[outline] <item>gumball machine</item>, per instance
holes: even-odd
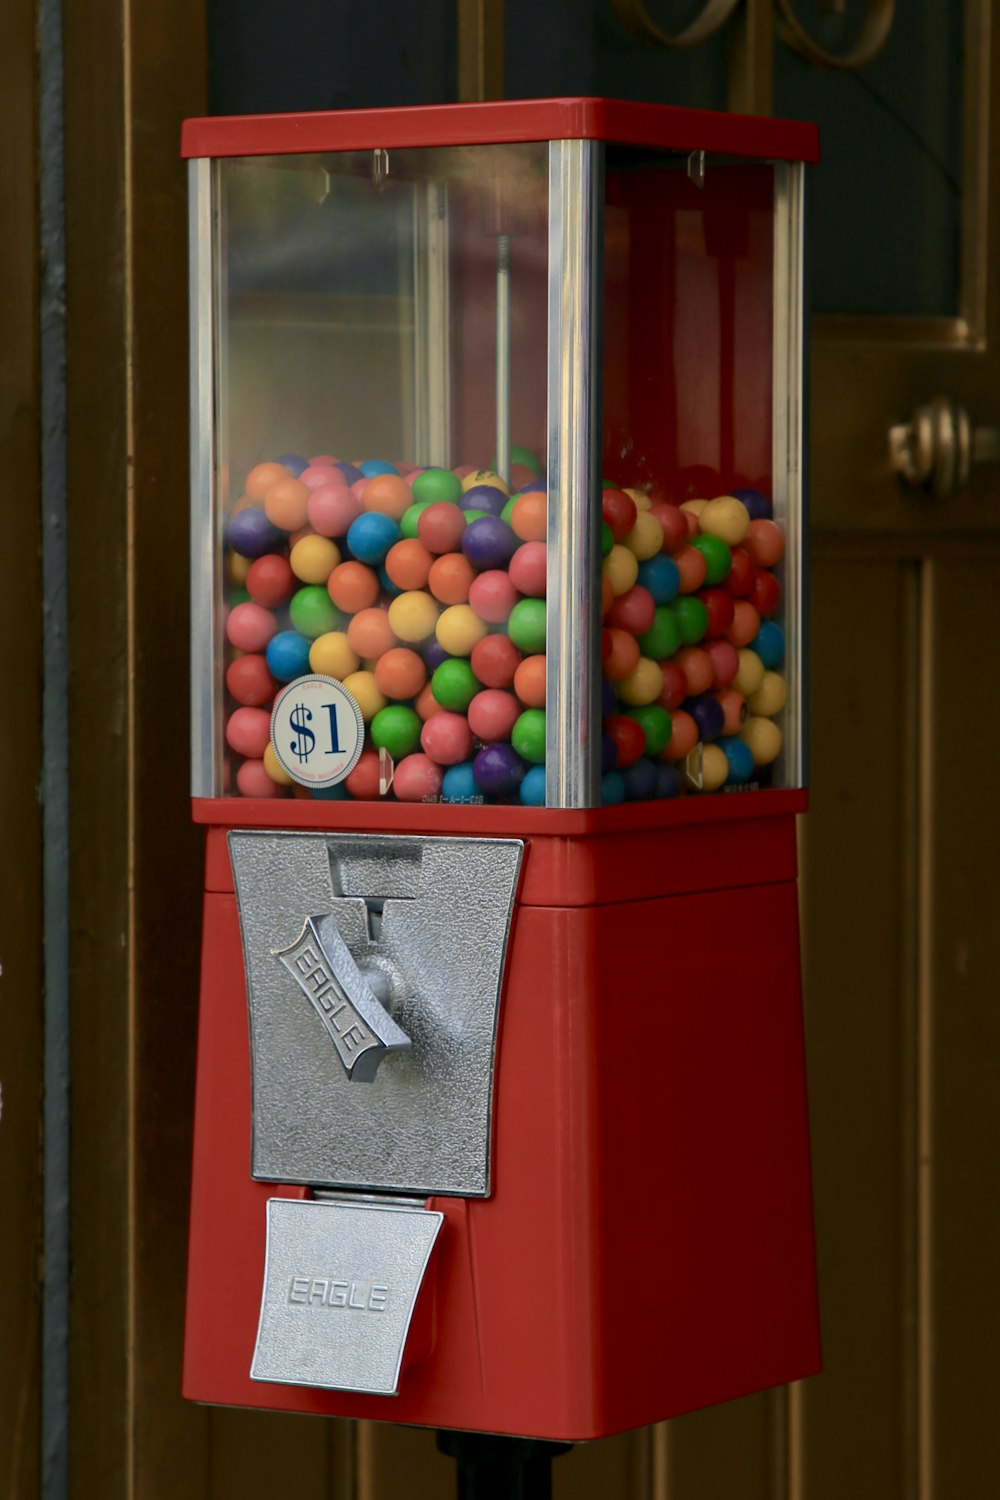
[[[598,1437],[813,1373],[819,1364],[797,928],[795,819],[804,809],[803,180],[817,140],[808,125],[589,99],[189,121],[182,137],[191,177],[193,408],[193,810],[208,834],[184,1391],[195,1400],[566,1441]]]

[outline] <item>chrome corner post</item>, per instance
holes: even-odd
[[[806,501],[808,387],[807,382],[807,340],[809,335],[805,289],[805,164],[779,162],[774,165],[773,341],[772,473],[775,517],[786,531],[785,600],[788,621],[787,666],[790,714],[784,751],[782,784],[792,787],[805,785],[808,772],[806,734],[808,707],[806,674],[808,614],[807,569],[808,531]]]
[[[191,680],[191,795],[205,797],[217,795],[216,716],[214,687],[218,658],[216,637],[219,625],[215,594],[216,566],[215,530],[216,520],[213,431],[215,411],[213,335],[215,322],[214,267],[213,163],[206,158],[189,161],[189,300],[191,369],[190,406],[190,505],[191,615],[190,660]]]
[[[595,140],[551,141],[549,148],[548,267],[548,515],[546,745],[546,806],[556,808],[582,808],[600,805],[600,617],[602,377],[602,338],[604,146]]]

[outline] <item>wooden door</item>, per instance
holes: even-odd
[[[814,185],[817,316],[813,336],[812,809],[803,827],[806,993],[826,1374],[806,1383],[576,1450],[554,1465],[560,1500],[894,1500],[964,1500],[989,1493],[996,1470],[997,1225],[991,1165],[997,1139],[996,883],[989,866],[997,831],[991,757],[999,726],[991,669],[1000,551],[996,480],[985,467],[960,494],[940,500],[901,488],[889,461],[889,428],[939,392],[965,405],[978,423],[997,421],[997,126],[988,106],[997,63],[990,2],[748,0],[733,7],[632,0],[452,0],[422,8],[422,42],[434,64],[458,56],[462,94],[608,92],[673,102],[820,116],[831,174]],[[184,177],[176,157],[178,121],[205,108],[205,4],[65,6],[68,123],[71,835],[73,1022],[71,1492],[78,1496],[261,1500],[275,1494],[358,1500],[451,1496],[454,1472],[426,1432],[187,1407],[178,1396],[194,1034],[200,842],[186,820],[186,378]],[[287,7],[212,4],[215,70],[227,26],[239,67],[256,51],[272,72],[284,64],[254,29],[266,12],[294,24]],[[886,35],[879,56],[859,66],[821,68],[787,43],[795,18],[832,50]],[[649,24],[675,30],[706,9],[717,28],[682,51],[657,47]],[[39,581],[28,567],[18,582],[29,605]],[[26,1150],[20,1180],[38,1192]],[[315,55],[301,50],[303,77],[314,77]],[[301,108],[339,102],[303,92]],[[359,23],[343,8],[345,46]]]

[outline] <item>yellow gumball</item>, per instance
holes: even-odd
[[[734,496],[724,496],[710,501],[704,506],[699,515],[699,522],[702,533],[715,536],[731,547],[738,545],[747,534],[750,523],[750,515],[745,505]]]
[[[747,698],[757,691],[763,682],[765,671],[763,663],[758,655],[748,647],[738,650],[738,670],[731,682],[730,686]]]
[[[341,681],[358,670],[360,664],[358,656],[350,646],[346,632],[334,631],[320,635],[312,643],[309,653],[309,664],[312,671],[319,674],[329,676]]]
[[[664,535],[661,523],[649,512],[639,511],[635,525],[625,538],[625,545],[640,562],[656,555],[662,550]]]
[[[729,765],[726,755],[719,746],[711,744],[701,746],[701,790],[708,792],[716,791],[725,784],[729,773]]]
[[[452,657],[468,657],[476,645],[488,632],[488,625],[476,615],[468,604],[458,604],[446,608],[436,622],[436,636],[439,643]]]
[[[638,511],[648,511],[651,507],[652,502],[650,496],[644,492],[636,488],[625,488],[624,493],[630,497],[636,506]]]
[[[289,560],[293,573],[303,582],[309,584],[325,584],[334,568],[341,562],[340,550],[332,540],[319,535],[309,535],[300,539],[291,550]]]
[[[368,722],[387,704],[387,700],[378,688],[373,673],[366,671],[359,671],[351,674],[343,680],[343,686],[355,699],[364,720]]]
[[[643,706],[653,703],[659,696],[663,688],[663,673],[659,664],[648,658],[640,657],[635,667],[624,677],[615,684],[618,697],[630,706]]]
[[[785,679],[779,674],[773,671],[766,671],[760,686],[748,699],[748,707],[751,714],[768,718],[772,718],[784,708],[787,697],[787,685]]]
[[[487,486],[498,489],[505,495],[509,495],[509,488],[506,482],[494,471],[482,470],[475,470],[462,480],[462,488],[463,492],[478,486]]]
[[[680,508],[683,511],[688,512],[700,518],[701,514],[709,503],[708,499],[696,498],[683,502]]]
[[[228,559],[228,571],[230,580],[234,583],[241,586],[244,584],[253,559],[231,552]]]
[[[400,594],[388,606],[388,624],[398,640],[411,644],[422,642],[433,635],[439,612],[439,605],[430,594],[423,590],[412,590]]]
[[[636,583],[638,575],[638,557],[624,544],[614,544],[603,564],[603,575],[607,580],[615,596],[625,593]]]
[[[263,753],[263,763],[265,771],[272,781],[279,785],[289,785],[293,784],[293,779],[285,770],[279,761],[272,745],[268,742]]]
[[[775,760],[781,751],[783,740],[781,730],[771,719],[760,717],[751,717],[746,721],[739,735],[749,747],[753,756],[754,764],[758,766],[768,765]]]

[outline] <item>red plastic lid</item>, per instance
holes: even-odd
[[[555,140],[590,139],[642,147],[682,151],[702,150],[745,158],[814,162],[819,159],[818,131],[809,123],[598,98],[572,98],[380,109],[198,118],[183,122],[180,154],[185,158],[213,158],[392,148],[447,146]]]

